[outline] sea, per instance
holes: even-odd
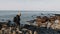
[[[29,24],[29,23],[25,21],[29,21],[32,20],[36,18],[36,16],[41,16],[41,17],[45,16],[50,17],[50,16],[54,16],[54,14],[60,14],[60,11],[20,11],[21,13],[21,18],[20,16],[21,20],[21,22],[20,20],[21,24]],[[14,24],[13,19],[18,13],[18,11],[13,11],[9,10],[7,11],[0,11],[0,21],[3,21],[1,22],[5,21],[10,20],[12,24],[13,22]],[[58,31],[56,31],[52,29],[41,28],[39,32],[37,33],[44,34],[60,34],[60,30]]]
[[[25,21],[29,21],[32,20],[36,18],[36,16],[43,16],[41,17],[45,16],[49,16],[48,17],[55,14],[60,14],[60,11],[20,11],[21,13],[21,18],[20,16],[21,20],[21,24],[29,24],[29,23]],[[11,20],[13,23],[13,19],[18,13],[18,11],[6,10],[7,11],[2,10],[4,11],[0,11],[0,21],[1,21]]]

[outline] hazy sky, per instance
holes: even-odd
[[[0,0],[0,10],[48,10],[52,11],[53,10],[60,11],[60,0]]]

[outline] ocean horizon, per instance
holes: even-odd
[[[55,14],[59,14],[60,12],[58,11],[59,12],[53,11],[20,11],[21,13],[21,23],[24,24],[29,24],[25,21],[33,20],[36,16],[49,16]],[[9,20],[13,21],[13,19],[18,13],[18,11],[0,11],[0,20],[4,19],[5,20]],[[45,15],[42,15],[43,14]],[[49,14],[51,15],[48,15]],[[33,16],[33,17],[32,18],[32,16]]]

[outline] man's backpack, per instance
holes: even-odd
[[[16,17],[14,17],[13,22],[16,22],[17,18],[16,20]]]

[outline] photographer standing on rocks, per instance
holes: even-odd
[[[13,20],[16,25],[16,27],[18,27],[20,31],[20,19],[21,13],[19,11],[18,13],[14,18]]]

